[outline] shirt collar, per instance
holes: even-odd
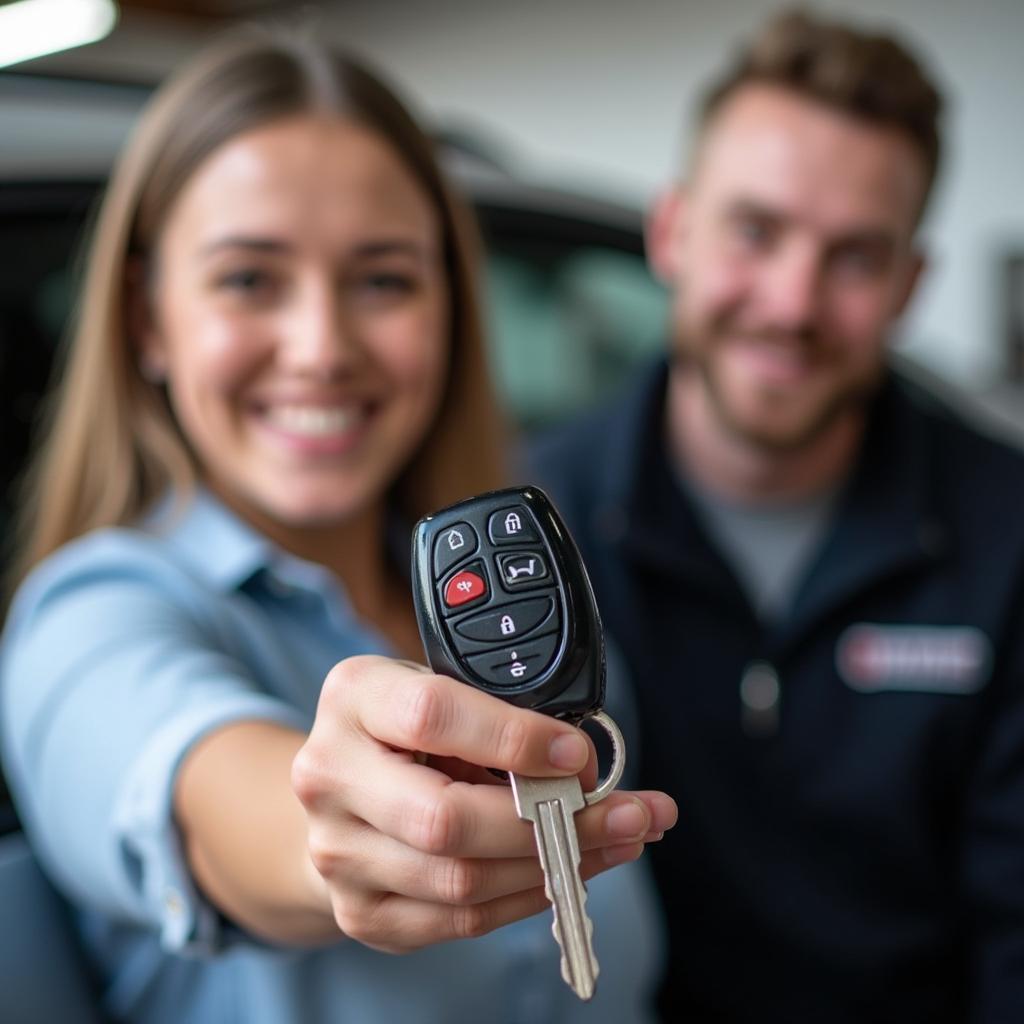
[[[269,540],[231,511],[206,488],[198,485],[190,494],[168,494],[143,520],[141,529],[161,536],[197,572],[218,588],[226,591],[238,588],[260,571],[266,569],[279,560],[281,554]]]
[[[321,592],[329,591],[338,597],[343,589],[340,581],[324,566],[301,559],[283,550],[233,512],[205,487],[198,484],[189,495],[167,495],[142,521],[142,529],[161,536],[199,573],[217,588],[226,591],[238,589],[260,574],[271,574],[280,584]],[[388,552],[400,574],[411,580],[411,532],[407,520],[389,504],[385,537]]]

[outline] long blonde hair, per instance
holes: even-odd
[[[63,544],[97,527],[131,523],[167,489],[186,494],[196,479],[196,468],[161,388],[143,378],[130,330],[130,267],[146,266],[169,208],[201,161],[233,136],[275,119],[306,111],[324,111],[359,122],[383,135],[411,171],[435,207],[442,228],[451,314],[452,352],[445,395],[437,419],[394,487],[394,497],[406,515],[414,518],[463,496],[502,484],[504,432],[488,380],[475,282],[478,247],[472,217],[450,192],[438,168],[431,144],[393,93],[361,64],[304,36],[272,37],[261,31],[249,31],[213,46],[172,78],[153,98],[117,165],[99,212],[87,257],[84,282],[61,381],[54,394],[41,443],[25,481],[14,581]]]

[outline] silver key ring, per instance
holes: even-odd
[[[625,744],[621,731],[612,718],[603,711],[597,711],[581,720],[578,724],[589,721],[594,722],[603,728],[611,740],[613,753],[612,764],[607,777],[596,786],[594,790],[583,795],[587,805],[593,805],[607,797],[617,786],[621,779],[625,765]]]

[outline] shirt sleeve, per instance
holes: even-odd
[[[188,871],[173,816],[173,789],[177,770],[191,745],[213,729],[240,719],[273,721],[305,730],[309,724],[295,709],[265,692],[238,654],[231,651],[212,595],[143,543],[84,543],[50,561],[28,583],[14,605],[4,640],[2,670],[2,728],[6,769],[25,827],[50,874],[75,902],[116,918],[158,930],[165,949],[194,954],[214,951],[221,943],[219,914],[200,895]]]
[[[966,905],[971,937],[971,1008],[967,1018],[974,1024],[1013,1024],[1021,1019],[1021,1009],[1024,1004],[1024,598],[1022,594],[1014,628],[1010,630],[1013,660],[999,677],[991,696],[986,734],[981,738],[978,762],[968,787],[962,860]]]

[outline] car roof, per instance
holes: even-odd
[[[79,78],[21,72],[1,72],[0,77],[0,177],[2,183],[81,182],[104,182],[117,154],[153,90],[152,84]],[[546,216],[596,224],[636,239],[643,228],[639,211],[623,203],[539,183],[509,169],[510,159],[488,140],[476,139],[470,132],[441,129],[436,134],[445,168],[476,204],[492,209],[524,210],[535,216]]]

